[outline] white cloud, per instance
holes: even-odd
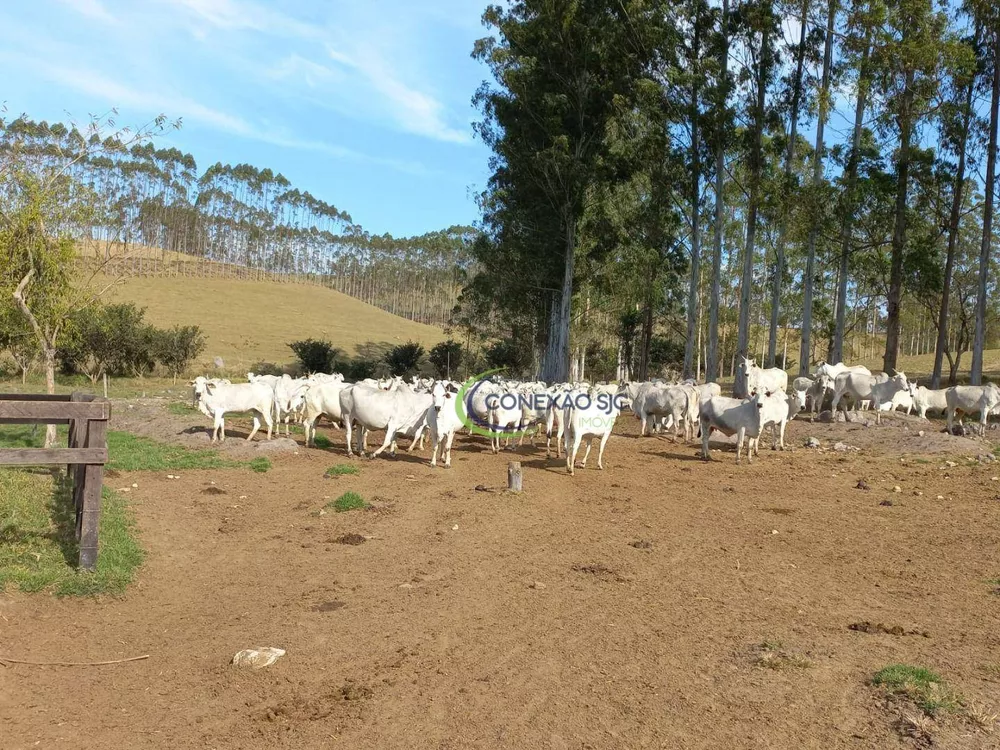
[[[64,4],[80,14],[101,22],[111,24],[117,23],[117,19],[106,9],[100,0],[59,0]]]
[[[204,105],[187,97],[170,94],[161,94],[133,89],[94,72],[78,68],[73,69],[54,66],[34,60],[34,69],[46,79],[81,93],[103,100],[112,106],[121,106],[146,112],[152,115],[163,113],[201,124],[221,132],[281,147],[322,153],[340,160],[381,165],[406,173],[420,175],[433,174],[425,166],[417,162],[374,156],[345,147],[316,140],[301,139],[270,127],[261,127],[244,119]]]
[[[335,70],[308,58],[302,44],[298,44],[270,70],[263,71],[267,77],[295,82],[301,79],[309,89],[325,87],[332,97],[344,98],[349,90],[355,102],[340,102],[334,107],[340,111],[366,112],[386,117],[396,129],[436,140],[455,143],[471,142],[471,134],[450,125],[446,105],[423,88],[405,80],[422,75],[412,68],[416,55],[411,37],[421,38],[414,28],[400,34],[391,22],[403,22],[397,17],[387,18],[386,8],[372,8],[366,5],[337,8],[337,27],[304,22],[293,17],[245,0],[164,0],[196,17],[202,24],[190,29],[199,39],[209,42],[204,23],[221,32],[251,31],[277,37],[289,37],[322,47],[328,59],[339,66]],[[284,93],[295,94],[293,85]]]

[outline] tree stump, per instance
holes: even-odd
[[[519,462],[508,462],[508,471],[507,486],[509,491],[518,493],[522,491],[522,481],[523,477],[521,463]]]

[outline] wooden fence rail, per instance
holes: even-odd
[[[41,394],[0,394],[0,424],[69,424],[68,448],[42,449],[0,448],[0,465],[40,465],[67,464],[67,475],[72,479],[72,496],[76,514],[76,538],[79,544],[79,568],[91,571],[96,567],[104,465],[108,461],[107,440],[107,426],[111,413],[109,400],[76,392],[68,396]]]

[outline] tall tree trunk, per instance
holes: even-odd
[[[939,389],[947,340],[951,286],[959,229],[965,181],[966,157],[967,145],[973,110],[972,106],[976,77],[973,72],[968,82],[964,104],[962,124],[958,147],[959,155],[953,190],[953,197],[949,221],[949,230],[944,280],[937,327],[937,337],[934,363],[930,389]],[[978,49],[979,28],[977,28],[975,45]]]
[[[712,261],[712,273],[710,283],[710,306],[705,378],[707,382],[714,382],[719,378],[721,365],[719,347],[719,312],[722,256],[724,240],[725,209],[723,196],[724,190],[725,140],[722,134],[724,129],[720,121],[715,150],[715,204],[714,243]],[[720,78],[719,82],[720,94],[719,118],[724,110],[727,93],[728,61],[728,14],[729,4],[728,0],[723,0],[721,21],[722,45]]]
[[[887,300],[887,319],[886,342],[883,360],[883,371],[892,375],[896,368],[901,330],[901,310],[903,275],[903,263],[906,246],[907,218],[907,203],[914,93],[913,89],[915,74],[912,68],[906,72],[904,87],[901,97],[899,118],[900,138],[896,170],[897,186],[891,256],[889,289]],[[904,31],[904,43],[907,38]]]
[[[781,192],[780,218],[775,253],[774,276],[772,282],[770,323],[768,340],[767,367],[774,367],[777,353],[777,337],[780,315],[780,302],[783,283],[785,260],[785,243],[788,220],[790,195],[792,186],[794,161],[797,138],[798,123],[801,98],[809,5],[812,0],[803,0],[801,11],[801,27],[799,44],[796,53],[796,68],[789,119],[789,139],[786,149],[784,171]]]
[[[691,53],[692,64],[691,129],[691,257],[687,312],[687,334],[683,367],[683,378],[687,379],[693,377],[692,373],[695,351],[697,347],[695,327],[699,318],[698,304],[699,300],[698,290],[700,277],[700,179],[701,175],[699,119],[699,75],[698,64],[700,56],[701,24],[701,0],[696,0],[697,6],[695,15]]]
[[[817,191],[823,180],[824,136],[825,125],[828,116],[834,30],[839,0],[829,0],[822,75],[813,163],[812,184]],[[803,376],[809,373],[811,361],[811,336],[816,247],[819,233],[819,221],[812,221],[808,235],[805,273],[803,281],[803,311],[799,362],[799,374]]]
[[[867,28],[859,73],[851,150],[848,163],[841,229],[841,250],[839,263],[837,292],[835,304],[836,313],[834,337],[830,343],[828,359],[832,364],[843,361],[843,350],[846,321],[847,296],[849,265],[851,251],[854,215],[854,206],[861,138],[864,125],[864,117],[870,85],[868,67],[871,50],[871,40],[872,30]]]
[[[747,224],[741,280],[739,317],[736,355],[745,358],[748,354],[750,319],[750,306],[753,278],[753,265],[756,246],[757,221],[759,208],[762,149],[768,70],[770,66],[770,31],[769,24],[766,20],[762,27],[757,76],[756,102],[754,106],[752,139],[749,156],[750,169]],[[739,398],[747,395],[744,369],[740,366],[735,373],[734,395]]]
[[[983,223],[983,232],[979,264],[978,289],[970,382],[974,384],[980,384],[982,380],[983,352],[985,344],[985,329],[987,284],[992,236],[992,224],[996,186],[996,169],[998,129],[998,105],[1000,105],[1000,28],[994,27],[993,75],[989,143],[985,184],[985,197]]]
[[[571,320],[575,251],[575,227],[571,219],[566,219],[564,257],[564,276],[558,306],[553,308],[550,323],[549,339],[545,354],[543,379],[549,382],[566,382],[569,374],[570,358],[569,344]]]

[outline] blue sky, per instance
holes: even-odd
[[[369,232],[410,235],[476,220],[473,197],[488,177],[486,148],[473,137],[471,124],[477,117],[470,98],[488,71],[469,57],[474,40],[485,34],[479,20],[485,1],[467,0],[34,0],[0,3],[0,64],[6,73],[0,96],[10,116],[25,112],[34,119],[87,121],[87,114],[119,109],[118,124],[143,124],[158,113],[183,120],[183,128],[159,140],[193,154],[201,170],[216,162],[245,162],[282,172],[293,184],[346,211]]]

